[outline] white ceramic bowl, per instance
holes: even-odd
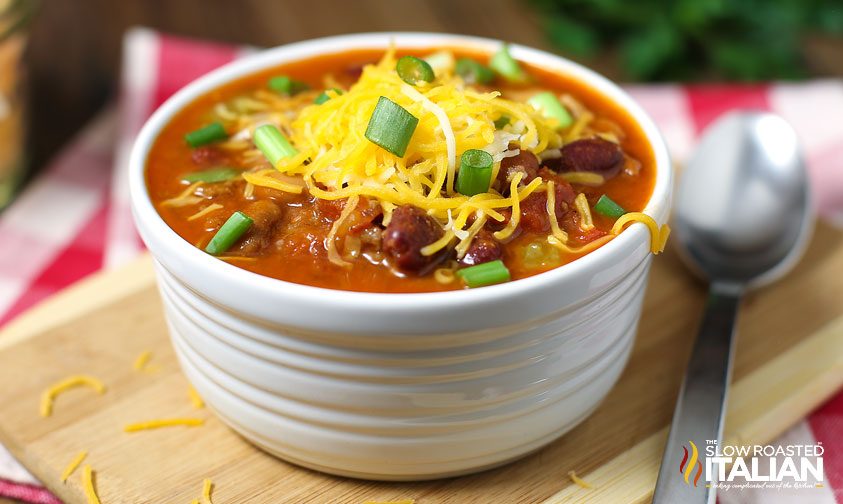
[[[230,64],[201,78],[174,95],[148,121],[136,141],[129,167],[133,213],[140,233],[154,258],[172,340],[186,375],[217,415],[248,440],[283,459],[325,472],[363,478],[393,480],[427,479],[477,471],[511,461],[547,444],[585,419],[598,405],[620,375],[633,344],[651,259],[648,228],[636,223],[605,246],[563,267],[524,280],[472,290],[440,293],[378,294],[330,290],[289,283],[254,274],[213,258],[179,237],[157,214],[146,192],[144,173],[148,152],[158,134],[176,113],[199,96],[227,82],[272,66],[321,54],[359,48],[386,48],[393,40],[399,47],[473,46],[491,53],[499,47],[500,41],[441,34],[385,33],[330,37],[271,49]],[[666,149],[654,124],[632,99],[614,84],[590,70],[557,56],[517,45],[511,48],[515,58],[580,79],[627,110],[640,124],[654,150],[657,170],[654,194],[644,211],[661,223],[668,217],[672,173]]]

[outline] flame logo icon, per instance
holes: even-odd
[[[690,458],[688,449],[683,444],[684,455],[679,467],[680,474],[684,476],[684,480],[686,484],[690,484],[689,478],[696,467],[696,473],[693,480],[694,487],[696,487],[701,476],[702,472],[701,462],[698,460],[699,454],[697,447],[694,442],[689,440],[689,443],[691,447]]]

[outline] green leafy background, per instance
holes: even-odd
[[[843,35],[843,0],[552,0],[529,0],[538,10],[548,38],[561,51],[587,61],[609,52],[616,55],[625,77],[637,80],[704,80],[723,79],[749,81],[775,79],[795,79],[808,76],[801,44],[807,34]]]

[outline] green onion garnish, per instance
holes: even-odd
[[[385,97],[381,96],[370,118],[365,135],[367,139],[396,156],[403,157],[412,136],[418,124],[419,120],[398,104]]]
[[[495,120],[494,123],[495,128],[498,130],[502,129],[504,127],[509,124],[511,120],[509,116],[501,116],[501,117]]]
[[[453,52],[446,50],[442,50],[427,56],[423,59],[431,66],[435,73],[442,73],[450,71],[454,66],[455,62]]]
[[[471,196],[488,192],[490,186],[493,167],[493,159],[490,154],[482,150],[472,149],[466,151],[462,154],[458,177],[456,181],[456,190],[460,193],[467,196]]]
[[[496,260],[458,270],[457,274],[469,288],[473,288],[510,281],[512,279],[509,271],[501,260]]]
[[[220,228],[205,248],[206,252],[213,255],[218,255],[228,250],[252,225],[253,221],[250,217],[239,211],[235,211],[229,218]]]
[[[223,125],[219,122],[215,122],[193,131],[185,135],[185,140],[190,146],[194,148],[224,139],[228,136]]]
[[[314,104],[320,105],[326,102],[332,98],[326,91],[324,91],[314,99]],[[343,94],[343,90],[336,88],[332,88],[332,91],[338,96]]]
[[[471,84],[487,84],[493,81],[495,76],[494,72],[488,67],[470,58],[461,58],[456,61],[455,70],[457,74],[461,76],[466,83]]]
[[[267,83],[269,88],[281,94],[291,96],[301,91],[308,89],[309,87],[306,83],[294,80],[288,76],[276,76],[269,79]]]
[[[563,129],[569,127],[573,122],[573,118],[567,110],[552,92],[542,92],[535,95],[528,100],[528,103],[541,112],[545,117],[557,120],[557,129]]]
[[[284,135],[273,125],[266,124],[259,127],[254,131],[254,143],[261,151],[270,163],[274,166],[283,158],[295,155],[299,152],[292,146]]]
[[[204,171],[189,173],[182,176],[181,180],[191,183],[199,182],[210,183],[216,183],[230,180],[242,173],[234,168],[221,166]]]
[[[419,58],[411,56],[403,56],[398,61],[396,65],[397,72],[401,79],[408,84],[415,85],[419,82],[432,82],[435,76],[431,65],[427,62]]]
[[[523,83],[527,81],[528,77],[517,61],[511,55],[509,51],[509,45],[504,43],[499,51],[494,54],[490,60],[489,65],[495,72],[511,82],[519,83]]]
[[[593,209],[597,212],[608,217],[615,218],[619,218],[627,212],[623,208],[607,196],[604,193],[598,200]]]

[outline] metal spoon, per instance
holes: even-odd
[[[708,129],[682,175],[678,194],[674,235],[684,261],[711,283],[705,312],[677,403],[654,495],[654,504],[701,503],[714,501],[715,489],[704,480],[706,444],[711,441],[721,442],[728,383],[730,379],[737,311],[743,292],[780,278],[797,262],[808,241],[813,222],[806,171],[796,136],[792,128],[779,116],[758,111],[727,114]],[[684,462],[685,446],[689,455]]]

